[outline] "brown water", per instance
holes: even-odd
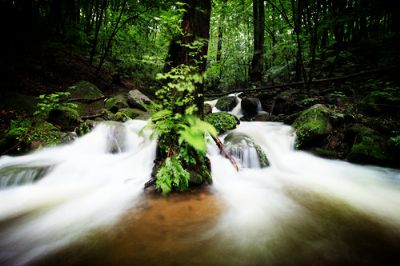
[[[292,221],[286,221],[269,236],[262,234],[262,228],[259,236],[253,242],[235,243],[236,239],[218,232],[210,233],[216,225],[224,207],[216,195],[209,191],[204,190],[166,197],[147,195],[142,198],[138,208],[129,210],[114,227],[109,230],[94,233],[81,242],[58,252],[33,264],[37,265],[183,265],[400,265],[400,235],[398,230],[378,223],[342,204],[329,202],[315,195],[286,192],[307,210],[307,215],[303,215]]]

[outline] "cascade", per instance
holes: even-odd
[[[367,253],[373,265],[385,264],[384,258],[400,261],[397,251],[400,246],[400,171],[391,169],[369,166],[361,166],[339,161],[323,159],[294,149],[295,133],[290,126],[274,122],[242,122],[233,132],[238,135],[244,135],[258,145],[267,156],[270,166],[265,168],[258,168],[259,158],[251,153],[242,162],[242,169],[237,173],[228,160],[222,156],[214,143],[209,144],[208,153],[211,163],[213,184],[210,188],[208,202],[215,202],[221,209],[208,223],[202,222],[198,229],[194,229],[193,221],[185,223],[185,216],[171,229],[168,218],[157,214],[150,216],[154,202],[143,193],[144,183],[150,179],[157,143],[149,139],[150,131],[138,134],[147,122],[134,120],[123,123],[105,123],[97,125],[91,132],[69,144],[47,148],[19,157],[4,156],[0,158],[0,265],[25,265],[45,258],[87,239],[97,243],[106,242],[104,235],[95,236],[95,232],[110,231],[116,234],[122,231],[127,237],[113,239],[108,250],[99,252],[94,246],[89,246],[97,260],[82,258],[84,262],[96,265],[111,265],[119,257],[124,265],[150,261],[147,265],[212,265],[285,265],[289,264],[304,265],[337,265],[345,263],[363,265],[363,254]],[[202,199],[200,194],[199,199],[191,200],[178,211],[170,212],[179,217],[181,212],[191,217],[203,217],[210,211],[204,207],[204,213],[197,213],[192,204]],[[128,230],[127,220],[123,218],[128,213],[139,220],[143,217],[152,217],[157,223],[138,224],[132,229]],[[134,230],[142,225],[150,228],[144,238],[145,230]],[[184,230],[177,233],[163,237],[169,230]],[[163,208],[175,205],[174,201],[169,201]],[[358,239],[367,238],[366,245]],[[191,240],[181,240],[183,234]],[[154,257],[163,258],[154,262]]]

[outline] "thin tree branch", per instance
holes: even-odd
[[[227,92],[212,94],[205,94],[205,97],[217,97],[222,96],[233,93],[244,92],[253,92],[272,89],[299,86],[307,84],[308,82],[312,84],[316,84],[328,82],[333,82],[338,81],[355,78],[361,76],[379,73],[382,72],[390,71],[396,69],[398,69],[398,67],[389,67],[387,68],[383,68],[366,71],[363,71],[339,77],[335,77],[315,80],[306,82],[302,81],[289,83],[281,84],[270,86],[262,86],[261,88],[247,89],[240,89],[232,90]]]

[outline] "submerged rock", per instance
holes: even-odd
[[[226,136],[224,140],[224,144],[227,150],[232,156],[236,158],[241,166],[245,168],[261,168],[269,166],[269,163],[267,157],[260,146],[254,142],[252,138],[244,134],[232,132]]]
[[[238,100],[236,96],[227,96],[219,98],[216,104],[216,108],[220,109],[219,110],[228,112],[233,110],[236,105],[238,104]]]
[[[223,112],[220,112],[216,113],[212,113],[208,115],[205,117],[205,121],[209,123],[215,127],[218,133],[218,134],[222,134],[229,130],[234,129],[239,124],[239,120],[233,115]]]

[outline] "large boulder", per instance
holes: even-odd
[[[93,84],[89,82],[85,81],[80,81],[73,85],[69,87],[67,91],[70,93],[69,99],[76,103],[78,107],[77,110],[80,116],[89,116],[99,114],[101,113],[104,106],[104,100],[103,102],[104,97],[103,93]]]
[[[117,95],[110,98],[105,101],[105,108],[113,113],[117,113],[119,109],[128,108],[129,108],[128,102],[126,98],[122,95]]]
[[[132,90],[128,92],[127,99],[128,103],[131,108],[136,108],[145,111],[147,110],[147,105],[151,103],[151,101],[148,97],[138,90]]]
[[[218,134],[222,134],[229,130],[236,128],[236,127],[239,123],[239,121],[235,116],[228,113],[222,112],[217,112],[219,113],[214,113],[210,114],[205,117],[205,121],[209,123],[215,127],[218,133]]]
[[[70,99],[78,100],[83,102],[84,101],[94,101],[99,100],[104,98],[104,96],[102,92],[93,84],[87,81],[79,81],[73,85],[68,88],[67,90],[70,94]]]
[[[319,141],[322,138],[332,132],[332,125],[330,121],[330,110],[325,106],[321,104],[316,104],[310,108],[300,113],[301,114],[297,117],[292,125],[296,129],[297,139],[297,147],[301,148],[306,146],[313,142]]]
[[[376,131],[372,129],[365,126],[359,125],[355,125],[348,130],[353,134],[354,138],[354,143],[347,157],[347,159],[351,162],[366,164],[392,165],[395,163],[395,159],[391,152],[389,143],[388,139]]]
[[[247,97],[243,99],[242,98],[241,105],[242,111],[244,116],[248,118],[251,118],[257,115],[259,110],[261,106],[260,101],[258,98],[251,97]]]
[[[224,144],[229,154],[233,156],[243,168],[261,168],[269,166],[269,163],[267,158],[261,147],[257,144],[256,144],[252,138],[242,133],[231,132],[227,135],[224,140]]]
[[[53,124],[57,126],[60,130],[65,131],[72,131],[77,127],[79,126],[82,121],[82,120],[77,110],[75,109],[70,108],[66,107],[61,107],[53,109],[49,112],[48,118],[48,121]]]
[[[236,96],[227,96],[219,98],[216,104],[216,108],[217,108],[221,111],[225,111],[227,112],[232,111],[237,104],[238,104],[238,100]]]

